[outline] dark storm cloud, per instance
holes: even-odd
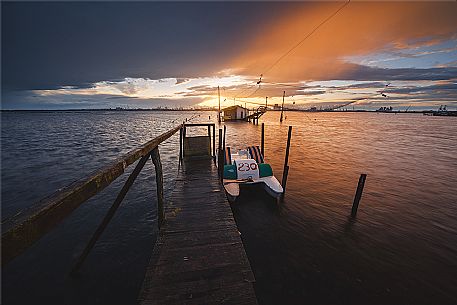
[[[283,90],[286,90],[286,96],[305,95],[316,95],[325,93],[325,91],[317,90],[305,91],[312,89],[318,89],[322,87],[319,85],[308,85],[301,83],[291,83],[287,84],[273,83],[261,83],[260,87],[257,85],[246,85],[246,84],[227,86],[221,87],[221,95],[225,98],[252,98],[256,97],[265,98],[265,96],[270,96],[270,97],[282,95]],[[186,96],[216,95],[217,95],[217,86],[201,85],[187,88],[189,90],[177,93]]]
[[[404,94],[428,93],[432,91],[435,94],[439,93],[442,94],[453,95],[456,101],[457,99],[457,83],[448,83],[436,84],[428,86],[411,86],[407,87],[397,88],[388,89],[387,92],[391,93]]]
[[[28,91],[16,91],[9,93],[7,98],[2,101],[2,109],[28,109],[32,110],[37,109],[59,109],[106,108],[114,108],[118,106],[124,107],[127,105],[131,108],[152,108],[163,107],[173,105],[173,107],[190,107],[195,106],[204,101],[202,97],[189,97],[176,99],[127,97],[125,96],[106,94],[94,94],[90,95],[84,94],[62,94],[56,93],[52,95],[41,95]]]
[[[381,88],[385,87],[386,84],[383,82],[370,82],[366,83],[360,83],[352,84],[344,86],[337,86],[339,87],[333,86],[327,88],[329,88],[339,90],[358,89],[377,88]]]
[[[2,84],[4,89],[53,89],[66,85],[81,87],[90,87],[92,83],[104,80],[120,80],[126,77],[146,77],[154,79],[169,77],[186,78],[212,74],[223,68],[226,60],[238,52],[245,41],[262,30],[263,22],[279,15],[285,7],[280,3],[182,3],[172,2],[168,3],[138,2],[131,3],[101,2],[8,3],[2,2]]]
[[[403,81],[438,80],[448,80],[457,78],[457,67],[435,68],[420,69],[412,68],[403,68],[391,69],[374,67],[362,66],[364,65],[351,64],[351,68],[346,73],[343,78],[337,78],[341,80],[357,80],[362,81],[366,80],[375,81],[390,81],[399,80]]]

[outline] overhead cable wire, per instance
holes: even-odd
[[[274,67],[283,59],[286,57],[297,48],[307,39],[311,36],[322,26],[330,20],[335,16],[350,3],[350,0],[348,0],[333,13],[324,20],[310,32],[294,45],[286,52],[282,55],[271,65],[261,74],[264,75],[267,73]]]
[[[264,75],[273,69],[277,64],[291,53],[318,30],[321,27],[329,21],[348,5],[351,2],[348,0],[334,12],[330,15],[314,28],[299,41],[295,44],[283,54],[273,63],[261,74],[259,80],[255,84],[259,85],[259,87],[249,95],[242,98],[248,98],[255,94],[260,88],[260,83],[265,82],[261,79],[265,76]],[[251,88],[248,87],[234,97],[235,100],[245,92]],[[292,85],[286,85],[292,88]],[[295,88],[301,88],[300,86]]]

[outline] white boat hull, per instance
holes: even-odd
[[[263,177],[250,181],[238,180],[234,180],[224,179],[223,181],[225,190],[229,201],[233,202],[239,197],[240,193],[240,185],[248,185],[261,184],[264,190],[272,197],[276,199],[279,199],[283,192],[283,189],[278,180],[273,176],[269,176],[267,177]]]

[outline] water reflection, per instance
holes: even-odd
[[[279,180],[282,175],[288,124],[293,126],[287,194],[280,208],[260,189],[245,189],[246,196],[234,205],[233,209],[257,281],[255,288],[260,304],[428,304],[455,304],[457,281],[457,210],[455,188],[457,181],[457,122],[454,118],[428,117],[413,114],[327,113],[287,113],[287,121],[279,124],[279,112],[269,112],[259,121],[266,124],[265,155]],[[48,235],[25,254],[3,270],[3,300],[5,304],[45,303],[50,304],[129,304],[135,301],[154,242],[156,227],[154,168],[149,161],[107,230],[84,265],[82,279],[67,279],[66,274],[116,195],[126,176],[82,206],[54,232]],[[8,216],[55,190],[109,162],[114,158],[170,128],[175,123],[196,114],[181,112],[92,112],[50,113],[2,113],[2,217]],[[239,122],[227,122],[227,145],[237,149],[260,143],[260,126]],[[174,136],[160,147],[168,193],[172,190],[178,164],[178,136]],[[359,176],[363,172],[369,173],[356,220],[349,218],[353,198]],[[207,121],[207,113],[201,113],[195,121]],[[203,128],[192,132],[206,134],[207,130]]]
[[[261,304],[302,304],[303,300],[315,304],[428,304],[432,302],[443,304],[455,303],[457,298],[454,288],[457,284],[455,274],[457,263],[457,236],[452,233],[457,227],[457,222],[449,217],[449,213],[455,213],[457,198],[453,190],[457,184],[457,157],[453,152],[457,151],[457,123],[452,120],[431,120],[419,115],[394,115],[350,113],[312,113],[306,118],[300,113],[288,113],[285,124],[279,124],[279,113],[269,112],[263,119],[266,125],[266,158],[273,166],[276,175],[281,175],[288,124],[293,126],[293,131],[287,194],[280,215],[270,212],[255,195],[233,209],[257,278],[256,291]],[[350,218],[351,206],[359,175],[364,172],[369,173],[356,220]],[[234,131],[240,134],[250,134],[256,130],[256,136],[247,136],[247,141],[258,143],[258,126],[248,126],[246,132]],[[435,226],[442,223],[443,229]]]

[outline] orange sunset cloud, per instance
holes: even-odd
[[[245,47],[240,56],[233,59],[228,65],[242,74],[257,77],[263,72],[265,79],[272,81],[291,81],[341,79],[358,68],[357,64],[348,62],[344,57],[364,55],[387,50],[413,49],[420,46],[436,44],[457,35],[457,6],[455,2],[426,3],[416,2],[351,2],[276,65],[269,69],[273,63],[329,16],[345,3],[339,2],[320,3],[306,3],[302,9],[293,11],[272,21],[264,30],[262,35],[258,35]]]

